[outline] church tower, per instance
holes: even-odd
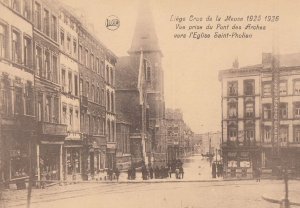
[[[164,78],[161,60],[162,60],[163,55],[160,48],[153,17],[148,0],[141,0],[140,2],[136,24],[131,46],[128,52],[131,57],[142,57],[143,61],[143,83],[145,90],[146,111],[145,115],[147,130],[149,132],[148,141],[150,145],[148,143],[147,153],[151,152],[162,153],[166,151],[162,148],[166,147],[162,142],[164,141],[163,136],[164,130],[163,123],[165,107],[164,96]]]

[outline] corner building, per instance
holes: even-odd
[[[280,167],[274,167],[275,162],[272,153],[274,147],[279,147],[280,155],[280,159],[285,162],[292,176],[299,176],[300,172],[299,147],[299,113],[300,99],[299,95],[300,61],[300,54],[287,54],[279,56],[279,64],[280,76],[279,91],[280,95],[279,116],[280,123],[279,132],[279,140],[275,141],[272,137],[272,121],[273,117],[272,100],[272,69],[271,65],[272,58],[272,54],[263,53],[262,56],[262,64],[239,68],[237,63],[230,69],[220,71],[219,78],[222,84],[222,152],[226,177],[252,177],[257,168],[262,168],[262,175],[268,177],[275,173],[275,169]]]

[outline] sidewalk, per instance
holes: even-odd
[[[283,192],[273,192],[271,193],[265,194],[261,197],[265,200],[269,202],[274,203],[280,204],[283,199],[284,199],[285,193]],[[288,197],[290,204],[291,205],[300,206],[300,201],[299,197],[300,195],[300,191],[296,191],[294,190],[289,192],[289,197]]]

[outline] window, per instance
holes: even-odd
[[[13,0],[11,1],[12,5],[12,8],[16,11],[20,13],[21,5],[21,4],[20,0]]]
[[[41,78],[43,76],[42,65],[42,51],[41,47],[37,46],[36,47],[36,71]]]
[[[87,48],[85,51],[85,56],[84,63],[87,68],[88,66],[88,59],[89,53]]]
[[[151,81],[151,69],[148,65],[147,70],[147,81]]]
[[[100,96],[100,91],[99,87],[97,87],[97,91],[96,96],[97,94],[96,101],[99,105],[100,103],[100,98],[101,94]]]
[[[80,63],[83,64],[82,55],[82,50],[83,50],[81,45],[79,45],[78,58]]]
[[[51,21],[51,37],[53,40],[57,41],[57,28],[58,30],[57,25],[57,17],[53,15],[52,14]]]
[[[54,103],[53,118],[53,122],[55,123],[59,123],[59,99],[60,98],[56,97],[54,99]]]
[[[111,110],[110,105],[110,94],[108,90],[107,91],[107,111],[110,111]]]
[[[108,119],[107,124],[107,130],[108,140],[110,143],[111,139],[111,133],[110,122]]]
[[[104,62],[105,61],[101,60],[100,71],[101,71],[101,75],[104,79]]]
[[[19,114],[19,115],[23,114],[23,97],[22,88],[17,86],[15,88],[15,114]]]
[[[0,24],[0,57],[3,58],[7,57],[6,50],[7,52],[7,40],[8,42],[7,36],[8,38],[7,31],[7,27],[4,25]]]
[[[284,82],[280,82],[280,95],[287,95],[287,83],[285,80]]]
[[[81,97],[83,94],[83,79],[80,79],[79,84],[79,91]]]
[[[113,70],[114,69],[110,68],[110,76],[111,82],[110,82],[112,86],[114,83],[114,75]]]
[[[52,58],[52,63],[53,61],[52,66],[52,73],[53,73],[52,77],[52,81],[56,83],[58,83],[58,76],[57,78],[58,70],[58,59],[56,55],[53,55]]]
[[[73,80],[72,79],[72,74],[70,71],[68,74],[68,92],[71,93],[72,93],[73,89],[72,91],[73,88],[72,83]]]
[[[47,81],[48,80],[52,80],[52,74],[50,66],[50,52],[47,50],[45,50],[44,59],[44,64],[46,76]]]
[[[253,117],[254,115],[254,104],[252,103],[246,103],[245,108],[245,116],[248,117]]]
[[[110,67],[106,66],[106,82],[109,83],[109,68]]]
[[[264,104],[263,107],[263,117],[266,121],[267,120],[271,119],[271,104]]]
[[[238,91],[237,87],[238,89],[238,82],[236,81],[231,81],[233,82],[228,82],[228,96],[236,96],[238,92],[237,89]]]
[[[229,118],[236,118],[237,116],[237,103],[229,103],[229,107],[228,110],[229,108],[228,112]]]
[[[93,72],[95,70],[94,65],[94,56],[95,55],[91,54],[90,59],[90,65]]]
[[[294,117],[296,118],[300,118],[300,103],[294,103]]]
[[[115,128],[114,121],[111,122],[111,127],[112,131],[111,134],[112,134],[111,138],[114,143],[115,139]]]
[[[74,84],[75,96],[78,96],[78,76],[76,75],[74,75]]]
[[[294,83],[294,94],[296,95],[300,95],[300,80],[295,80]]]
[[[73,110],[71,107],[69,110],[69,124],[72,130],[73,124]]]
[[[288,140],[288,127],[286,126],[281,126],[280,129],[279,135],[280,133],[279,138],[280,142],[287,142]]]
[[[12,33],[12,61],[18,63],[22,62],[21,61],[20,55],[21,51],[20,32],[19,34],[17,31],[13,30]]]
[[[95,101],[95,95],[94,97],[95,93],[95,89],[94,85],[92,85],[91,90],[91,100],[94,101]]]
[[[244,83],[244,94],[247,95],[253,95],[254,93],[254,80],[245,80]]]
[[[294,129],[294,135],[293,142],[298,143],[300,143],[300,126],[295,126]]]
[[[67,124],[67,108],[64,104],[63,106],[62,113],[62,120],[63,124]]]
[[[64,40],[65,42],[64,37],[64,32],[62,31],[60,31],[60,44],[63,49],[64,49]]]
[[[33,82],[27,81],[26,87],[25,92],[26,90],[25,95],[26,96],[25,99],[26,115],[34,115],[33,106],[34,108],[34,97],[32,83]]]
[[[111,111],[114,112],[114,94],[112,91],[111,96]]]
[[[104,107],[105,105],[105,92],[103,88],[101,91],[101,103]]]
[[[44,9],[43,20],[43,32],[47,35],[49,36],[50,34],[50,20],[49,11],[46,9]]]
[[[10,81],[8,77],[6,75],[2,77],[2,84],[3,88],[1,100],[2,108],[2,113],[7,116],[12,114],[12,99],[11,92]]]
[[[75,39],[73,39],[73,54],[75,58],[77,54],[77,40]]]
[[[39,93],[38,96],[38,110],[37,108],[38,112],[38,121],[42,121],[43,119],[43,111],[44,113],[43,106],[43,94]]]
[[[31,20],[31,0],[24,0],[23,3],[23,15],[27,20]]]
[[[256,132],[252,129],[250,130],[245,130],[245,138],[246,142],[253,142],[254,140],[254,132]]]
[[[35,2],[34,9],[34,24],[37,29],[41,30],[41,5],[39,3]]]
[[[271,83],[267,82],[268,83],[263,83],[263,96],[271,96]]]
[[[45,121],[48,122],[52,122],[51,115],[51,97],[49,96],[46,97],[45,110]]]
[[[66,73],[65,69],[62,69],[61,71],[62,73],[62,77],[61,75],[62,79],[61,82],[62,80],[62,91],[65,92],[66,91],[65,87],[66,89]]]
[[[71,38],[68,34],[67,39],[67,52],[70,53],[71,53]]]
[[[237,129],[233,128],[229,128],[228,133],[229,141],[236,141],[237,139]]]
[[[264,128],[264,135],[263,136],[265,137],[263,138],[265,143],[270,143],[271,141],[271,127],[268,126]]]
[[[88,99],[89,97],[89,90],[90,90],[89,86],[89,82],[86,82],[86,95]]]
[[[96,70],[99,75],[100,73],[100,62],[98,56],[96,59]]]
[[[31,49],[32,45],[31,43],[31,39],[30,39],[26,37],[24,37],[24,49],[23,47],[24,53],[23,52],[24,58],[24,65],[29,67],[30,65],[31,67],[31,60],[32,56],[31,52],[32,54]]]
[[[280,110],[279,108],[280,114],[280,119],[287,119],[288,117],[288,103],[280,103]]]

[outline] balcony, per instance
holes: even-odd
[[[34,116],[26,115],[15,115],[16,121],[16,128],[19,129],[20,129],[24,131],[32,131],[36,129],[36,123],[35,118]]]
[[[52,123],[46,122],[39,122],[38,126],[38,130],[40,134],[46,135],[59,136],[67,136],[67,125],[61,124]]]
[[[81,106],[86,107],[88,107],[88,97],[84,96],[81,96],[80,103],[81,101]]]

